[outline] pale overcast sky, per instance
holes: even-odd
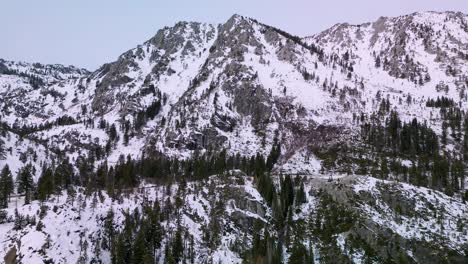
[[[70,64],[94,70],[104,63],[115,60],[120,54],[152,37],[161,27],[174,25],[177,21],[194,21],[216,23],[222,23],[235,13],[255,18],[263,23],[275,26],[300,36],[312,35],[340,22],[347,22],[355,24],[373,21],[382,16],[396,16],[421,11],[460,11],[468,14],[468,0],[328,0],[322,1],[308,0],[238,0],[232,1],[210,0],[168,0],[164,1],[136,0],[65,0],[1,0],[0,15],[2,22],[0,29],[0,58],[32,62]]]

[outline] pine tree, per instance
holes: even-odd
[[[380,56],[377,56],[375,60],[375,67],[380,68],[381,66],[381,61]]]
[[[58,193],[64,188],[67,189],[72,182],[73,174],[73,166],[69,163],[68,159],[65,159],[59,164],[55,170],[54,175],[54,180],[55,192]]]
[[[459,188],[464,186],[459,186],[459,182],[464,182],[464,165],[462,161],[460,160],[456,160],[452,163],[451,167],[450,172],[451,170],[451,181],[449,184],[450,188],[452,191],[456,191],[460,190],[461,189]]]
[[[134,263],[143,263],[146,256],[148,252],[146,245],[145,234],[146,233],[146,229],[142,227],[139,231],[136,237],[133,247],[133,259]]]
[[[11,194],[13,193],[14,189],[14,184],[12,175],[8,165],[5,165],[0,174],[0,208],[5,208],[8,206],[8,202]]]
[[[124,264],[128,263],[126,259],[126,251],[123,238],[123,235],[118,235],[118,240],[117,238],[115,253],[113,256],[112,263],[119,264]]]
[[[110,248],[110,244],[113,242],[115,233],[114,222],[114,213],[111,207],[107,213],[104,223],[104,235],[107,240],[109,244],[105,245],[108,248]]]
[[[281,206],[283,210],[283,216],[286,217],[290,207],[293,204],[294,200],[294,189],[292,181],[290,175],[287,175],[283,181],[281,183]]]
[[[29,204],[31,200],[33,192],[34,185],[33,178],[33,168],[32,164],[28,163],[25,167],[21,168],[18,174],[18,180],[17,178],[18,186],[18,193],[24,193],[25,195],[25,204]]]
[[[463,124],[464,124],[463,144],[463,158],[465,162],[468,162],[468,118],[466,118]]]
[[[443,120],[442,127],[442,134],[441,141],[442,145],[446,145],[447,143],[447,126],[448,126],[446,122],[444,121]]]
[[[158,202],[155,202],[152,211],[151,209],[150,222],[150,226],[149,226],[147,234],[148,236],[147,240],[151,242],[152,248],[152,252],[153,252],[161,247],[161,243],[163,235],[163,229],[160,223],[161,213],[160,207]]]
[[[175,259],[173,254],[172,253],[169,247],[167,246],[166,245],[165,256],[165,263],[170,264],[174,264],[178,263]]]
[[[386,158],[382,158],[380,171],[381,173],[381,178],[383,179],[387,179],[389,172],[387,160]]]
[[[289,264],[305,264],[310,263],[310,259],[308,255],[308,252],[306,248],[303,244],[298,241],[296,241],[291,251],[291,254],[289,258]]]
[[[302,204],[307,202],[307,198],[304,189],[304,185],[302,181],[300,185],[300,186],[296,193],[296,207],[300,207]]]
[[[448,161],[445,157],[441,156],[434,158],[434,162],[432,170],[432,187],[437,189],[441,189],[446,187],[448,182],[449,167],[450,165]]]
[[[176,232],[175,240],[174,241],[172,247],[172,256],[173,256],[176,263],[179,263],[183,255],[184,247],[183,249],[182,232],[180,226],[179,226]]]
[[[274,168],[273,167],[277,162],[281,154],[281,146],[278,139],[278,131],[275,131],[275,136],[273,142],[272,148],[269,155],[268,155],[266,163],[267,170],[270,171]]]
[[[44,167],[41,175],[38,181],[38,185],[37,190],[38,194],[38,198],[41,202],[45,201],[54,190],[53,183],[53,173],[51,169],[49,168]]]
[[[73,186],[69,186],[69,188],[67,190],[67,203],[71,203],[72,207],[76,196],[76,191]]]

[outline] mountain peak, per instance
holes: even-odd
[[[233,14],[226,22],[225,24],[237,24],[242,22],[249,23],[257,22],[258,21],[250,17],[245,16],[238,14]]]
[[[245,17],[239,14],[236,13],[232,15],[228,20],[228,21],[231,20],[240,20],[245,19]]]

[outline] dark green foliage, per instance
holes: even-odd
[[[306,248],[302,243],[296,242],[293,246],[291,252],[291,254],[289,258],[289,264],[306,264],[311,263],[312,259],[313,260],[309,254],[308,250]]]
[[[175,179],[181,179],[200,180],[212,175],[223,174],[231,170],[238,169],[249,175],[253,175],[259,178],[268,171],[265,159],[262,155],[258,154],[249,158],[238,155],[232,156],[228,156],[224,150],[215,153],[209,152],[203,155],[199,155],[195,154],[192,158],[185,160],[171,159],[160,153],[145,154],[141,160],[134,161],[135,173],[143,178],[149,178],[166,182]]]
[[[445,108],[453,107],[455,104],[453,100],[453,99],[442,96],[441,98],[439,97],[438,96],[436,100],[432,99],[429,99],[426,103],[426,107]]]
[[[134,127],[137,130],[141,128],[148,120],[152,120],[159,112],[161,107],[161,103],[160,100],[156,100],[158,101],[155,101],[150,105],[145,110],[137,112],[135,116]]]
[[[17,183],[18,193],[24,193],[25,195],[25,204],[29,204],[32,198],[32,195],[34,191],[33,173],[34,174],[35,173],[32,164],[28,163],[25,167],[21,168],[18,174],[17,179]]]
[[[299,188],[296,192],[296,206],[298,207],[302,204],[306,203],[307,201],[306,195],[304,189],[304,185],[302,181]]]
[[[136,166],[135,162],[132,160],[130,156],[129,156],[125,159],[123,155],[121,155],[118,162],[115,167],[114,170],[115,185],[119,188],[125,188],[134,187],[138,184],[137,174],[135,166]]]
[[[389,99],[383,99],[380,105],[379,112],[379,114],[383,116],[389,113],[390,111],[390,103]]]
[[[274,184],[269,174],[265,173],[258,176],[257,184],[257,188],[259,192],[265,200],[268,205],[271,206],[274,201],[274,199],[276,196],[276,192]]]
[[[265,29],[262,29],[262,31],[266,30],[266,29],[275,31],[275,32],[284,37],[292,41],[296,44],[301,46],[306,49],[312,54],[317,54],[318,57],[320,61],[322,61],[324,56],[324,54],[323,50],[319,47],[313,44],[308,44],[303,41],[300,37],[291,35],[291,34],[284,31],[280,29],[267,25],[258,22],[257,20],[253,19],[253,21],[262,25]]]
[[[381,66],[381,61],[380,56],[377,56],[375,60],[375,66],[376,68],[380,68]]]
[[[419,123],[416,118],[408,123],[403,123],[399,118],[397,112],[391,112],[384,125],[381,125],[379,120],[363,123],[361,132],[365,142],[380,156],[380,166],[377,159],[376,166],[364,160],[358,160],[358,174],[365,174],[369,173],[368,168],[373,168],[371,171],[373,175],[386,179],[390,173],[399,177],[403,180],[419,186],[428,186],[440,190],[445,190],[449,195],[460,189],[460,179],[464,178],[462,171],[463,164],[458,160],[441,154],[440,151],[438,138],[434,131],[425,124]],[[441,141],[444,146],[447,142],[447,128],[450,127],[452,132],[450,136],[456,140],[461,139],[461,114],[458,108],[441,108],[441,113],[444,120],[442,124],[442,134]],[[466,135],[463,140],[463,149],[465,157],[467,156],[468,142]],[[406,159],[412,161],[412,165],[408,167],[401,164],[398,159]],[[447,100],[439,100],[443,102]]]
[[[69,163],[68,159],[64,159],[55,169],[54,174],[54,182],[55,190],[58,194],[62,189],[67,189],[72,182],[73,176],[73,166]]]
[[[353,213],[348,209],[344,206],[340,204],[335,202],[329,194],[322,192],[319,193],[320,200],[314,221],[312,225],[312,230],[313,234],[319,238],[322,242],[327,243],[331,243],[334,234],[339,234],[347,231],[353,226],[355,221],[355,217]]]
[[[253,235],[252,248],[244,254],[244,262],[249,263],[268,263],[277,264],[282,263],[282,245],[278,240],[271,236],[267,229],[260,222],[256,222],[254,229]],[[262,232],[262,228],[265,230]]]
[[[133,247],[133,259],[134,263],[142,263],[149,252],[146,243],[146,235],[145,237],[146,227],[142,226],[138,232],[135,239]]]
[[[453,189],[450,190],[454,192],[464,188],[465,174],[464,172],[465,168],[464,164],[462,160],[454,160],[451,165],[451,170],[450,168],[451,174],[451,181],[449,185],[448,183],[448,186],[452,186]],[[457,187],[459,187],[458,182],[462,183],[461,184],[460,188]]]
[[[61,126],[77,124],[78,123],[74,118],[67,115],[65,115],[58,118],[57,118],[53,124],[57,126]]]
[[[0,208],[5,208],[8,206],[8,202],[11,194],[12,194],[14,190],[14,186],[13,177],[10,170],[8,165],[5,165],[0,174]]]
[[[137,208],[132,213],[124,212],[125,219],[123,228],[120,233],[115,230],[113,218],[115,217],[113,211],[108,212],[104,225],[104,234],[103,247],[110,250],[111,254],[112,263],[154,263],[156,249],[160,249],[162,239],[164,234],[160,223],[161,213],[157,201],[153,204],[145,202],[141,213]],[[184,245],[182,235],[178,230],[173,243],[172,252],[176,253],[174,260],[179,259],[183,256],[184,250]]]
[[[176,263],[178,263],[181,259],[183,255],[184,249],[184,247],[182,239],[182,232],[180,226],[179,226],[176,232],[175,238],[172,245],[172,255]]]
[[[397,112],[392,111],[386,121],[384,126],[382,126],[378,123],[364,123],[361,130],[364,140],[375,147],[376,151],[382,152],[385,151],[402,154],[410,156],[421,155],[431,156],[438,153],[439,147],[437,136],[432,129],[414,119],[409,123],[402,123],[398,116]]]
[[[291,206],[293,205],[294,201],[294,188],[292,180],[289,174],[283,179],[285,180],[281,179],[281,185],[280,200],[283,216],[285,219],[287,215]]]
[[[1,74],[10,75],[15,75],[21,77],[26,78],[31,86],[35,89],[39,89],[41,87],[45,85],[45,84],[43,79],[36,75],[30,74],[25,72],[21,72],[15,69],[10,69],[6,67],[2,67],[0,72]]]
[[[115,124],[112,124],[107,131],[107,133],[109,137],[110,141],[112,141],[112,142],[117,140],[118,139],[118,135],[117,130]]]
[[[432,179],[431,186],[434,188],[440,189],[446,187],[447,187],[448,182],[447,181],[449,173],[450,166],[449,162],[445,157],[441,156],[435,158],[434,161],[432,169]]]
[[[145,207],[144,213],[148,216],[148,227],[146,230],[146,240],[149,244],[149,246],[151,250],[151,252],[153,252],[157,249],[161,248],[161,242],[163,234],[163,229],[160,223],[160,217],[161,212],[160,207],[158,202],[155,202],[153,208],[151,208]]]
[[[276,164],[281,154],[281,146],[278,140],[278,131],[276,131],[272,148],[270,154],[268,155],[266,164],[268,171],[271,171],[273,168],[274,164]]]
[[[54,192],[53,179],[53,170],[47,167],[45,165],[42,170],[42,173],[38,181],[37,187],[37,191],[38,199],[41,201],[45,201],[49,196],[51,194]]]

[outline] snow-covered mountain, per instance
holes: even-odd
[[[330,216],[329,211],[345,209],[350,214],[334,216],[347,228],[331,234],[336,247],[328,247],[329,237],[321,237],[319,241],[303,237],[303,243],[319,263],[334,263],[330,256],[341,255],[343,263],[370,260],[377,262],[402,260],[411,263],[438,262],[428,256],[441,253],[440,259],[462,264],[467,255],[466,226],[468,208],[461,200],[467,186],[464,175],[468,153],[468,93],[468,18],[466,14],[450,12],[423,12],[392,18],[381,17],[375,22],[358,25],[340,24],[313,36],[301,38],[249,18],[238,15],[219,25],[185,22],[161,29],[150,39],[93,72],[71,66],[32,64],[0,60],[0,169],[7,163],[14,174],[28,163],[34,164],[36,182],[45,165],[55,166],[68,157],[77,175],[86,169],[77,165],[88,159],[94,172],[102,165],[116,166],[126,160],[158,156],[184,161],[221,152],[231,157],[240,156],[255,161],[254,156],[270,157],[275,150],[279,155],[273,163],[271,174],[278,193],[282,192],[282,174],[293,174],[306,185],[306,202],[288,215],[293,223],[312,225],[317,218]],[[277,209],[266,200],[258,179],[247,177],[244,183],[233,183],[218,175],[205,182],[220,192],[241,192],[239,197],[218,197],[194,180],[187,188],[197,194],[184,194],[183,210],[168,215],[163,225],[174,232],[177,220],[195,240],[195,263],[221,262],[238,263],[254,240],[249,224],[260,219],[282,242],[285,231],[279,232],[273,212]],[[45,204],[60,208],[42,217],[45,227],[40,232],[27,225],[26,229],[14,230],[12,222],[0,226],[0,240],[17,241],[22,259],[43,259],[49,251],[54,262],[77,261],[82,251],[84,246],[76,244],[79,235],[88,236],[91,241],[101,240],[105,215],[110,207],[118,211],[116,226],[121,229],[125,210],[142,209],[141,202],[149,197],[135,193],[117,204],[104,194],[97,209],[83,208],[84,217],[76,216],[76,206],[68,204],[62,194]],[[219,200],[228,205],[221,218],[225,228],[214,246],[203,240],[204,230],[213,222],[208,218]],[[148,194],[153,203],[160,192],[170,192],[164,196],[175,203],[181,183],[172,183],[173,192],[159,185]],[[85,230],[73,232],[54,227],[70,222],[78,223]],[[20,214],[33,215],[41,205],[35,204],[18,208]],[[393,242],[385,254],[379,247],[380,240],[374,236],[380,236]],[[110,262],[109,248],[103,247],[102,261]],[[289,259],[292,243],[284,248],[282,258]],[[160,264],[166,261],[162,247],[158,252]],[[308,235],[317,237],[317,227],[308,229]],[[343,182],[325,181],[330,176],[340,177]],[[0,255],[6,253],[12,244],[4,243]],[[9,220],[15,219],[15,211],[7,209]],[[47,250],[38,241],[49,240]],[[65,236],[73,243],[61,245]],[[96,224],[89,224],[90,219],[98,219]],[[410,182],[412,186],[393,181]],[[377,180],[367,175],[388,179]],[[329,199],[339,205],[330,206]],[[174,238],[166,237],[166,245]],[[417,186],[431,187],[434,191]]]
[[[207,181],[190,183],[182,189],[181,185],[161,186],[148,185],[134,193],[115,200],[102,193],[87,196],[81,192],[72,196],[65,194],[58,196],[43,204],[35,202],[27,206],[12,207],[6,211],[9,222],[0,224],[0,255],[4,256],[13,248],[20,249],[15,253],[21,257],[21,263],[92,263],[99,261],[111,264],[111,253],[109,249],[109,221],[118,232],[123,232],[131,217],[146,219],[145,207],[160,206],[165,215],[160,227],[167,234],[162,236],[162,245],[155,250],[155,263],[168,263],[167,249],[173,241],[176,230],[181,229],[186,250],[184,259],[198,263],[242,263],[243,254],[255,243],[257,229],[259,225],[270,232],[272,237],[276,236],[274,215],[256,188],[253,178],[236,173],[228,177],[210,177]],[[294,204],[294,212],[289,221],[294,224],[286,227],[288,239],[281,257],[286,264],[292,253],[289,249],[300,238],[315,263],[361,263],[367,261],[374,263],[383,263],[399,259],[408,263],[438,263],[445,261],[452,263],[462,263],[467,260],[464,254],[468,240],[466,233],[466,204],[456,201],[442,193],[405,184],[379,180],[371,177],[341,177],[339,182],[328,182],[326,178],[309,177],[304,183],[307,202]],[[182,203],[175,208],[178,199],[182,199]]]
[[[426,107],[426,100],[440,96],[452,98],[463,110],[466,105],[467,67],[467,16],[460,13],[440,13],[428,12],[393,18],[380,18],[377,22],[358,25],[339,24],[317,35],[302,39],[237,14],[221,25],[182,22],[159,31],[153,38],[120,56],[117,61],[104,65],[94,73],[67,67],[7,62],[2,63],[2,121],[13,127],[36,126],[57,122],[58,118],[71,117],[64,125],[33,130],[28,136],[47,143],[48,148],[55,148],[73,155],[72,144],[91,144],[99,139],[99,145],[105,146],[107,138],[97,127],[101,118],[110,123],[130,123],[129,144],[120,144],[113,152],[137,156],[146,145],[170,155],[189,157],[193,151],[226,148],[233,153],[265,153],[270,150],[275,131],[279,132],[286,155],[283,163],[296,153],[317,143],[314,137],[319,126],[336,127],[340,130],[355,129],[352,118],[363,113],[369,116],[380,108],[380,98],[389,98],[392,108],[399,112],[403,120],[410,120],[414,117],[431,122],[437,131],[442,122],[437,122],[438,110]],[[125,131],[117,126],[118,132],[122,139]],[[32,84],[31,76],[36,76],[38,81]],[[14,69],[19,74],[7,74]]]

